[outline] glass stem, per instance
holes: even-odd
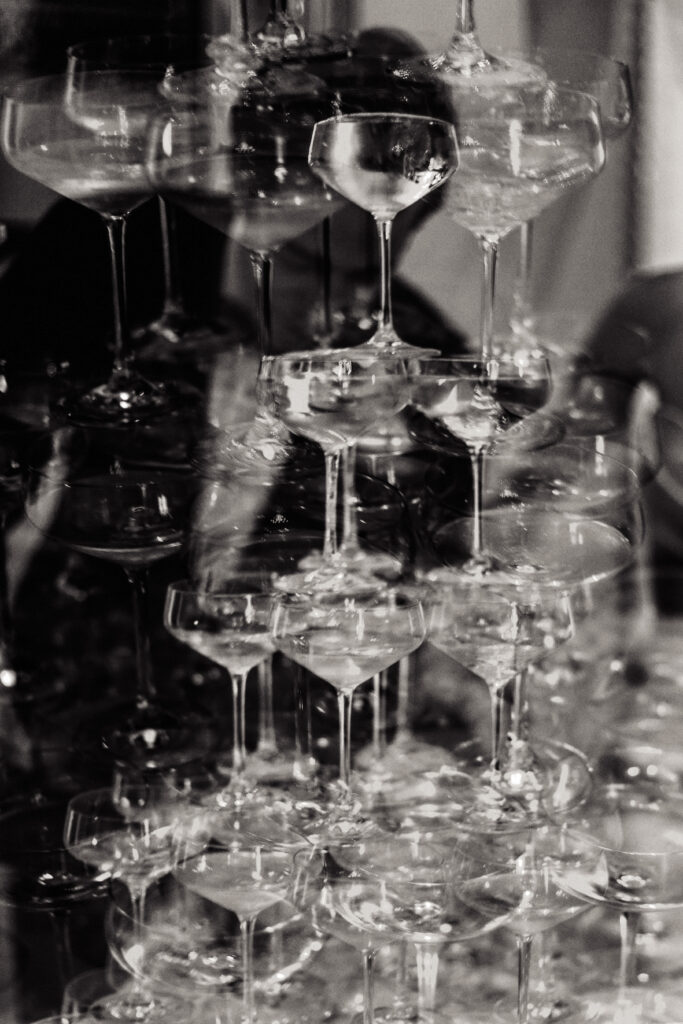
[[[620,1001],[627,998],[626,991],[637,984],[637,940],[639,932],[640,916],[639,912],[629,911],[620,914],[620,934],[621,938],[618,997]]]
[[[396,709],[396,731],[394,742],[410,736],[410,687],[412,662],[409,654],[400,659],[398,666],[397,702]]]
[[[454,32],[461,35],[466,35],[474,33],[475,29],[475,25],[473,11],[473,0],[456,0],[455,6],[456,12],[456,20],[454,28]]]
[[[250,252],[250,260],[255,288],[257,320],[257,341],[260,355],[264,356],[270,354],[272,350],[272,312],[271,308],[272,290],[272,260],[267,254],[256,252]]]
[[[483,542],[482,512],[483,506],[484,478],[485,450],[481,446],[470,450],[472,478],[472,534],[470,560],[476,563],[481,563],[485,562]]]
[[[376,760],[380,760],[384,753],[383,737],[385,733],[385,723],[383,689],[383,678],[386,674],[386,669],[384,672],[376,674],[372,677],[372,734],[373,756]]]
[[[6,539],[7,517],[7,511],[4,504],[0,504],[0,673],[6,671],[12,674],[5,679],[0,675],[0,692],[4,686],[12,687],[16,681],[13,675],[14,669],[14,626],[11,605],[9,583],[7,568],[7,543]]]
[[[322,269],[323,311],[323,347],[328,347],[331,342],[333,334],[332,287],[331,227],[331,220],[329,216],[322,221]]]
[[[391,286],[391,244],[392,220],[379,219],[376,221],[379,240],[380,262],[380,319],[378,333],[382,336],[390,336],[394,334],[393,323]]]
[[[513,333],[519,335],[524,333],[531,310],[530,292],[533,255],[533,226],[530,220],[521,225],[519,232],[519,249],[520,255],[518,272],[515,282],[512,305],[511,326]]]
[[[294,777],[300,780],[308,780],[315,769],[315,760],[312,753],[313,747],[310,690],[310,678],[301,666],[294,666],[295,708],[295,758],[293,768]]]
[[[514,741],[526,739],[528,710],[527,697],[528,667],[524,667],[517,672],[514,679],[513,696],[513,704],[511,718],[511,736]]]
[[[118,374],[125,372],[128,358],[131,351],[127,311],[127,298],[125,272],[125,239],[126,217],[105,215],[104,219],[107,230],[109,243],[113,298],[114,326],[114,350],[113,373]]]
[[[341,449],[335,449],[324,452],[325,468],[325,520],[323,550],[323,560],[328,563],[333,559],[338,550],[337,531],[337,511],[339,472],[341,460]]]
[[[161,234],[164,296],[162,311],[167,314],[178,312],[182,309],[182,298],[179,278],[175,237],[175,212],[160,195],[158,201]]]
[[[242,948],[243,970],[243,1007],[245,1024],[253,1024],[255,1017],[254,975],[253,960],[253,953],[255,922],[255,918],[245,919],[240,919],[240,932]],[[231,1010],[228,1020],[233,1016]]]
[[[370,950],[366,949],[363,953],[363,1024],[374,1024],[374,963],[376,954],[375,950]]]
[[[244,771],[246,760],[245,725],[245,698],[247,673],[230,672],[230,676],[232,687],[233,735],[233,771],[239,774]]]
[[[258,722],[258,738],[257,751],[263,754],[273,754],[277,752],[277,747],[274,717],[273,694],[273,671],[272,656],[268,656],[257,666],[259,703]]]
[[[128,567],[124,570],[132,590],[134,631],[135,639],[136,671],[137,690],[136,699],[139,708],[146,708],[156,695],[152,680],[149,622],[148,585],[148,568]]]
[[[484,362],[492,358],[493,350],[493,335],[498,245],[497,241],[481,238],[480,243],[483,265],[481,308],[480,346],[480,359]]]
[[[440,958],[440,949],[419,942],[416,946],[417,980],[418,998],[418,1016],[421,1021],[433,1014],[436,1002],[436,991]]]
[[[500,770],[501,745],[506,732],[507,707],[505,699],[505,686],[500,686],[491,690],[491,766],[492,771]]]
[[[74,961],[69,924],[71,913],[69,909],[49,910],[48,915],[52,931],[55,950],[55,958],[59,981],[62,990],[74,976]]]
[[[517,936],[518,983],[517,988],[517,1016],[518,1024],[527,1024],[529,1015],[529,983],[532,947],[532,936]]]
[[[340,689],[337,696],[339,719],[339,778],[346,792],[348,801],[350,802],[351,786],[351,751],[350,747],[351,729],[352,698],[350,693]]]
[[[357,448],[355,444],[349,444],[343,450],[341,456],[342,484],[342,541],[340,551],[353,555],[358,552],[359,546],[358,538],[357,499],[355,484],[357,457]]]

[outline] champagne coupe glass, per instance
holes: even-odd
[[[522,816],[536,816],[545,799],[551,800],[557,781],[557,761],[562,761],[566,775],[566,793],[574,792],[574,800],[584,795],[590,778],[585,758],[567,745],[556,742],[526,742],[514,717],[518,714],[519,696],[513,703],[513,722],[508,727],[506,693],[508,687],[516,685],[530,665],[540,663],[555,646],[565,643],[572,636],[573,624],[570,602],[564,594],[545,593],[516,583],[496,583],[491,575],[482,581],[463,580],[437,583],[432,600],[426,595],[427,639],[456,662],[485,681],[489,691],[491,715],[491,744],[489,757],[472,763],[466,753],[464,760],[473,779],[479,778],[480,794],[476,796],[476,787],[471,790],[480,812],[493,818],[493,808],[497,807],[505,824],[508,820],[507,804],[517,803]]]
[[[145,380],[129,366],[131,351],[127,319],[124,262],[125,227],[129,214],[152,195],[144,165],[148,120],[162,105],[155,75],[142,71],[93,71],[70,75],[49,76],[17,83],[6,95],[2,110],[2,148],[7,159],[16,169],[67,198],[85,206],[102,216],[109,237],[114,305],[114,361],[107,381],[63,400],[63,410],[68,417],[80,422],[127,424],[164,413],[172,407],[171,395],[161,386]]]
[[[293,854],[289,849],[267,848],[242,841],[224,848],[214,843],[198,856],[189,858],[179,863],[173,871],[174,879],[193,893],[235,914],[239,921],[242,950],[243,994],[243,1019],[251,1024],[256,1018],[253,954],[256,922],[260,915],[270,912],[273,921],[285,921],[293,917],[294,909],[289,898],[293,868]]]
[[[163,452],[133,459],[135,433],[67,427],[55,429],[33,453],[28,476],[25,510],[28,519],[40,532],[70,549],[121,566],[132,592],[135,645],[135,693],[132,710],[126,702],[121,711],[89,726],[118,763],[155,767],[197,755],[206,747],[206,726],[186,709],[180,717],[159,698],[151,671],[148,592],[150,569],[158,562],[182,550],[193,491],[193,476],[189,471],[163,462]]]
[[[185,306],[180,272],[176,212],[162,197],[158,196],[162,251],[163,293],[162,305],[159,315],[143,327],[134,329],[133,338],[137,343],[136,358],[151,358],[162,361],[208,354],[227,343],[229,331],[202,321]],[[82,41],[71,45],[67,51],[67,74],[77,77],[85,71],[138,70],[156,74],[160,84],[168,77],[212,65],[207,50],[211,36],[164,33],[112,37]]]
[[[130,897],[136,935],[141,941],[147,890],[152,882],[168,874],[178,857],[196,855],[208,842],[207,816],[188,803],[179,800],[165,783],[137,785],[125,784],[77,793],[68,803],[64,825],[64,844],[75,858],[125,885]],[[141,985],[135,983],[132,988],[112,995],[110,1015],[136,1020],[145,1019],[158,1008],[155,996]]]
[[[185,1003],[185,1021],[188,1014],[227,1022],[240,1020],[243,1015],[243,969],[242,944],[234,912],[222,906],[218,898],[205,898],[171,875],[150,886],[146,902],[146,920],[143,926],[143,941],[137,944],[129,907],[115,894],[105,920],[107,943],[114,961],[127,972],[138,975],[154,988],[174,995]],[[253,965],[257,1011],[268,1005],[286,1013],[285,1020],[293,1019],[288,1010],[291,1003],[289,990],[299,981],[309,998],[314,980],[308,968],[316,954],[316,938],[306,916],[283,899],[257,915],[253,931]],[[234,900],[242,884],[236,876]],[[210,867],[203,875],[205,883],[211,871]]]
[[[420,115],[379,112],[344,114],[319,122],[314,126],[309,153],[309,163],[314,172],[334,190],[372,215],[376,222],[380,245],[380,276],[381,312],[377,332],[362,345],[364,349],[383,353],[408,354],[415,349],[401,340],[393,325],[391,302],[391,233],[393,220],[399,212],[411,206],[445,183],[458,168],[458,145],[453,125],[441,120]]]
[[[485,836],[485,840],[475,835],[457,848],[455,856],[467,864],[471,859],[478,867],[475,877],[468,878],[462,899],[485,914],[496,918],[506,913],[502,925],[515,936],[518,962],[517,1009],[517,1024],[527,1024],[530,1019],[529,985],[534,939],[587,909],[585,900],[571,893],[557,881],[567,862],[571,866],[580,862],[580,857],[565,840],[563,828],[555,825],[542,825],[500,837]]]
[[[189,106],[157,121],[151,128],[147,165],[149,176],[158,193],[223,233],[248,251],[256,286],[258,342],[261,355],[271,352],[271,275],[274,256],[285,244],[313,227],[340,206],[339,201],[309,169],[306,156],[311,126],[288,124],[284,118],[270,118],[245,108],[237,123],[239,90],[234,90],[230,103],[221,104],[214,110],[208,97],[203,104]]]
[[[643,984],[637,969],[637,943],[641,919],[644,913],[673,911],[683,905],[681,878],[683,808],[679,791],[666,791],[636,779],[633,783],[613,784],[606,783],[594,788],[591,800],[564,827],[566,847],[577,853],[576,864],[569,857],[557,871],[557,881],[571,896],[586,900],[588,904],[611,908],[620,914],[621,952],[618,987],[581,993],[598,1020],[612,1021],[634,1019],[645,1022],[680,1013],[679,1000],[672,994],[670,1006],[665,992],[656,994]]]
[[[455,100],[455,117],[460,145],[460,165],[446,192],[446,208],[452,219],[472,233],[478,240],[483,260],[482,301],[479,353],[483,361],[491,357],[493,349],[493,322],[497,255],[501,240],[514,229],[537,215],[567,192],[597,175],[605,163],[604,139],[599,105],[596,99],[584,93],[553,86],[517,90],[471,91],[458,94]]]
[[[550,367],[544,356],[518,360],[506,358],[482,360],[472,357],[462,357],[416,360],[410,402],[416,414],[411,421],[411,429],[415,437],[432,447],[453,452],[463,444],[469,455],[472,472],[472,547],[469,558],[461,568],[475,577],[493,571],[494,566],[485,548],[481,527],[483,475],[488,454],[493,451],[496,443],[508,433],[520,447],[536,447],[548,442],[554,431],[553,422],[532,415],[546,403],[550,390]]]
[[[577,90],[595,97],[599,104],[605,144],[623,134],[631,122],[633,110],[633,93],[630,72],[627,64],[612,57],[586,51],[567,49],[558,50],[539,47],[531,52],[527,59],[534,65],[545,70],[549,78],[555,85]],[[534,342],[534,325],[530,289],[533,254],[533,220],[530,219],[520,226],[520,265],[513,296],[513,306],[510,324],[514,341],[527,347]]]
[[[449,846],[423,841],[418,837],[390,839],[368,837],[357,841],[331,843],[326,852],[324,872],[314,883],[318,885],[318,895],[310,910],[320,931],[331,933],[360,948],[364,956],[364,1021],[373,1020],[373,963],[377,950],[389,941],[413,945],[417,956],[418,996],[417,1020],[434,1019],[438,970],[441,951],[448,945],[466,942],[494,930],[507,917],[504,909],[495,921],[461,899],[461,891],[468,885],[462,867],[464,862],[453,859]]]
[[[311,570],[280,577],[276,585],[280,589],[301,589],[355,593],[377,591],[383,582],[369,570],[364,572],[352,537],[347,560],[344,544],[338,545],[336,529],[339,466],[344,450],[355,443],[378,422],[402,409],[408,401],[408,371],[404,360],[392,355],[387,356],[372,349],[363,351],[359,348],[325,353],[296,353],[263,359],[259,373],[259,388],[263,407],[291,431],[319,444],[324,452],[326,484],[325,537],[321,563]],[[348,478],[345,484],[345,513],[355,499],[352,480]],[[347,531],[351,514],[346,516]]]
[[[336,689],[339,718],[339,768],[338,793],[332,793],[327,809],[328,825],[353,821],[356,811],[351,783],[351,727],[352,695],[359,686],[419,647],[425,636],[425,621],[421,603],[414,594],[391,589],[378,596],[362,598],[326,593],[303,595],[282,594],[276,601],[273,614],[272,629],[275,646],[290,659],[331,684]],[[327,827],[323,819],[316,827]]]
[[[268,660],[274,649],[270,629],[273,596],[268,591],[267,577],[243,574],[213,580],[211,589],[200,589],[189,580],[170,584],[167,590],[163,624],[174,637],[228,670],[232,685],[233,732],[230,791],[236,796],[250,786],[245,734],[245,706],[247,677],[250,671]]]

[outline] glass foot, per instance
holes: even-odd
[[[56,409],[68,422],[82,426],[111,425],[125,426],[145,421],[167,414],[174,408],[173,393],[168,386],[151,382],[131,371],[127,370],[113,374],[108,381],[86,390],[78,392],[75,388],[57,400]]]

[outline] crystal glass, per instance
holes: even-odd
[[[493,324],[496,264],[500,241],[514,229],[531,219],[566,193],[593,178],[605,166],[604,138],[599,105],[596,99],[583,93],[550,85],[546,88],[460,92],[455,99],[455,113],[460,145],[460,166],[446,191],[446,207],[452,219],[473,234],[479,242],[483,263],[482,310],[479,349],[481,360],[489,359],[493,350]]]
[[[132,704],[124,701],[119,711],[85,723],[85,729],[94,731],[91,739],[104,746],[118,764],[157,767],[197,756],[207,747],[207,723],[186,708],[181,712],[166,705],[152,676],[148,594],[150,572],[156,563],[182,551],[194,488],[192,474],[174,463],[164,463],[164,453],[145,434],[64,427],[51,432],[32,452],[24,507],[29,520],[43,535],[74,551],[120,566],[130,585],[133,607],[135,647],[135,692]]]
[[[136,358],[151,359],[161,363],[205,357],[229,342],[230,330],[202,320],[187,308],[182,285],[176,211],[158,196],[163,281],[162,305],[160,312],[151,322],[133,330],[133,337],[136,342]],[[77,77],[85,71],[139,70],[157,74],[160,85],[166,77],[212,65],[207,50],[211,36],[170,33],[116,36],[82,41],[70,45],[67,51],[67,73]]]
[[[392,355],[376,354],[374,349],[365,352],[351,349],[342,354],[339,350],[316,353],[303,352],[263,359],[259,374],[259,390],[263,407],[291,431],[319,444],[325,456],[325,538],[321,563],[311,570],[281,577],[277,585],[280,589],[329,591],[354,593],[378,591],[383,581],[371,572],[371,566],[365,572],[357,553],[357,545],[348,534],[352,525],[351,508],[355,501],[355,484],[349,472],[344,487],[346,535],[339,546],[336,531],[339,469],[344,450],[352,446],[377,423],[402,409],[409,399],[408,370],[405,361]],[[348,557],[343,543],[348,540]]]
[[[628,1019],[647,1021],[658,1019],[667,1003],[666,993],[655,995],[643,984],[637,968],[637,945],[641,916],[646,913],[663,913],[677,909],[683,904],[680,869],[682,812],[679,792],[665,793],[636,780],[622,784],[604,784],[596,787],[591,799],[565,830],[567,848],[578,853],[578,864],[568,860],[556,871],[557,883],[571,895],[594,905],[610,908],[620,914],[621,954],[618,988],[584,993],[584,999],[589,1001],[596,1019],[610,1021]],[[679,1001],[674,998],[667,1012],[677,1014]]]
[[[174,637],[227,670],[232,684],[233,723],[232,756],[228,770],[231,776],[230,787],[236,792],[248,785],[249,765],[245,736],[245,707],[247,678],[251,670],[267,662],[274,648],[270,632],[270,619],[273,602],[267,577],[244,574],[211,580],[211,588],[200,588],[189,580],[170,584],[167,590],[163,624]]]
[[[319,223],[341,205],[339,200],[308,168],[307,151],[311,128],[304,118],[301,122],[239,107],[240,92],[233,92],[225,102],[189,106],[155,122],[151,129],[147,163],[148,174],[157,192],[172,204],[177,204],[247,250],[253,270],[257,302],[258,343],[261,354],[271,353],[271,273],[275,255],[286,244]]]
[[[575,49],[555,49],[538,47],[526,55],[520,55],[520,59],[528,61],[546,72],[549,80],[558,86],[574,89],[595,97],[599,104],[606,145],[626,131],[631,122],[633,111],[633,88],[628,64],[609,56]],[[532,227],[533,221],[529,220],[520,227],[520,266],[513,296],[513,307],[510,325],[514,342],[528,346],[534,343],[533,314],[530,291],[533,256]]]
[[[272,630],[275,646],[291,660],[332,685],[336,691],[339,717],[339,792],[331,798],[327,811],[330,821],[353,817],[354,798],[352,791],[350,734],[351,730],[352,695],[360,685],[419,647],[424,638],[425,625],[422,607],[418,598],[410,593],[391,589],[379,596],[368,598],[355,598],[331,593],[307,595],[283,595],[275,602]],[[314,823],[319,829],[325,822]]]
[[[544,356],[523,360],[493,358],[482,361],[474,357],[437,358],[416,360],[411,396],[411,406],[415,414],[411,421],[411,430],[416,438],[431,447],[452,452],[464,447],[469,455],[472,473],[472,549],[463,569],[473,575],[484,575],[493,568],[491,559],[484,546],[481,529],[483,475],[488,455],[507,433],[516,446],[539,447],[555,434],[553,421],[535,419],[533,415],[546,404],[550,393],[550,367]]]
[[[254,982],[254,937],[257,919],[270,912],[271,927],[277,922],[284,923],[293,917],[295,911],[290,899],[293,860],[291,850],[273,848],[265,849],[259,845],[251,845],[243,838],[228,848],[212,846],[197,857],[185,860],[174,869],[174,879],[194,894],[236,915],[239,922],[241,942],[243,986],[243,1019],[251,1023],[256,1017]]]
[[[317,123],[314,128],[309,153],[310,167],[325,183],[345,198],[371,213],[376,223],[380,242],[381,312],[377,331],[363,346],[367,349],[400,354],[412,350],[399,337],[393,325],[391,302],[391,229],[395,216],[445,183],[458,167],[458,147],[454,126],[444,121],[419,115],[391,113],[358,113],[340,115]]]
[[[127,321],[124,258],[125,225],[129,214],[153,194],[144,166],[148,120],[162,105],[156,77],[148,72],[108,70],[45,77],[17,83],[5,96],[1,117],[2,149],[9,162],[20,172],[100,215],[106,228],[110,247],[114,309],[114,364],[108,380],[65,399],[62,411],[78,422],[127,424],[168,412],[172,398],[163,387],[138,376],[130,364],[131,350],[129,325]]]
[[[179,799],[167,785],[161,784],[125,785],[85,791],[71,798],[67,807],[64,829],[64,844],[74,857],[109,878],[121,880],[130,895],[136,935],[141,938],[145,912],[145,896],[151,883],[167,874],[179,858],[195,855],[207,844],[210,835],[207,815],[200,812],[194,806]],[[145,1018],[155,1007],[155,995],[140,985],[133,985],[130,989],[114,993],[109,1002],[109,1015],[130,1020]]]
[[[126,971],[139,976],[148,985],[190,1005],[185,1012],[200,1018],[239,1022],[244,1018],[243,980],[244,968],[240,923],[236,914],[215,900],[198,894],[180,880],[169,876],[152,886],[148,892],[146,920],[142,928],[143,941],[136,943],[130,908],[117,894],[112,901],[105,922],[107,943],[114,961]],[[290,1020],[301,1011],[300,1003],[311,995],[315,982],[311,969],[320,945],[306,916],[283,899],[262,912],[250,926],[253,942],[253,981],[257,1014],[277,1007],[280,1019]],[[305,997],[297,998],[298,988],[305,988]]]
[[[582,861],[579,853],[566,843],[563,829],[552,824],[493,839],[488,835],[484,843],[474,836],[456,848],[455,858],[478,865],[475,876],[468,879],[463,890],[463,901],[495,919],[505,915],[502,925],[515,936],[518,957],[517,1024],[527,1024],[533,1015],[529,999],[529,983],[533,952],[537,938],[586,910],[586,902],[581,898],[572,894],[558,882],[558,876],[569,864],[569,870]]]

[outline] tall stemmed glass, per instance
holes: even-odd
[[[501,240],[515,228],[536,216],[568,191],[593,178],[605,164],[605,149],[599,104],[595,98],[573,90],[547,86],[510,91],[505,89],[461,92],[455,97],[455,117],[460,145],[460,165],[447,190],[446,207],[452,219],[472,233],[479,242],[483,266],[479,355],[484,360],[490,358],[493,350],[493,324],[497,256]]]
[[[351,772],[351,727],[352,695],[359,686],[419,647],[424,639],[425,629],[424,613],[419,599],[413,594],[391,590],[378,596],[367,598],[350,597],[332,593],[314,593],[310,595],[281,595],[274,605],[272,633],[276,647],[291,660],[331,684],[336,689],[339,718],[339,763],[338,794],[333,793],[326,809],[329,826],[339,821],[348,824],[355,814]],[[322,820],[313,826],[324,830],[325,824]]]
[[[234,835],[235,842],[223,846],[213,842],[201,855],[183,860],[174,868],[173,877],[191,892],[235,914],[239,922],[242,950],[243,1000],[243,1018],[249,1024],[257,1018],[254,985],[254,933],[258,917],[269,912],[272,918],[272,926],[292,918],[296,911],[289,899],[293,872],[293,852],[285,848],[265,848],[257,843],[251,843],[246,836]]]
[[[228,331],[202,321],[186,307],[181,280],[175,211],[159,196],[159,217],[161,234],[163,285],[162,307],[158,315],[149,323],[132,331],[137,344],[136,357],[169,360],[207,353],[226,343]],[[160,85],[170,75],[176,75],[212,65],[207,50],[211,36],[163,33],[92,39],[73,44],[67,49],[67,74],[77,77],[86,71],[141,70],[157,75]]]
[[[398,336],[393,324],[391,301],[391,233],[393,220],[400,211],[409,207],[445,183],[458,167],[458,146],[454,126],[441,120],[420,115],[391,113],[355,113],[341,115],[319,122],[314,126],[309,155],[310,166],[331,188],[372,215],[376,222],[380,245],[380,281],[381,309],[378,327],[374,335],[361,345],[363,349],[400,355],[415,350]]]
[[[530,448],[539,447],[557,439],[553,421],[532,416],[547,402],[550,391],[550,369],[546,358],[539,356],[522,360],[464,357],[416,360],[411,391],[411,404],[417,415],[411,419],[411,430],[416,438],[430,447],[453,452],[463,445],[469,455],[472,472],[472,546],[469,558],[461,568],[475,576],[485,575],[494,568],[485,548],[481,525],[484,470],[487,456],[507,433],[513,445]]]
[[[534,939],[586,910],[585,900],[568,892],[557,879],[568,863],[571,867],[581,861],[580,855],[566,842],[563,827],[555,825],[543,825],[536,828],[509,834],[502,839],[489,836],[475,836],[456,847],[455,859],[477,865],[477,870],[463,888],[462,899],[485,915],[495,918],[507,913],[502,925],[515,936],[518,962],[517,1004],[517,1024],[527,1024],[530,1019],[529,985]]]
[[[540,47],[530,52],[527,59],[547,73],[548,77],[555,85],[580,91],[595,97],[599,104],[606,145],[625,132],[631,122],[633,110],[633,93],[630,72],[627,64],[612,57],[580,50],[557,50]],[[534,319],[530,292],[533,255],[533,221],[529,220],[520,226],[520,264],[513,297],[513,305],[510,325],[514,339],[527,346],[534,341]]]
[[[576,863],[569,858],[557,870],[557,882],[570,894],[591,904],[611,908],[620,914],[621,954],[617,992],[612,986],[600,991],[586,991],[584,995],[596,1020],[611,1021],[636,1020],[645,1022],[670,1018],[680,1013],[680,1000],[675,998],[668,1007],[666,991],[657,995],[641,983],[637,967],[637,943],[642,913],[671,911],[683,907],[683,804],[680,793],[634,779],[632,783],[599,785],[591,799],[564,827],[566,849],[576,852]]]
[[[309,169],[306,156],[311,127],[289,125],[284,121],[245,110],[237,126],[230,104],[212,110],[208,96],[203,106],[188,107],[156,122],[151,129],[147,168],[152,184],[165,199],[181,206],[246,249],[252,266],[257,302],[257,336],[261,355],[271,353],[271,278],[274,257],[285,244],[310,229],[339,207],[340,202]],[[231,105],[237,105],[239,92],[235,91]]]
[[[321,563],[312,569],[280,577],[277,586],[282,588],[354,593],[377,591],[381,585],[380,579],[359,565],[355,545],[347,560],[344,544],[338,545],[336,528],[339,467],[343,452],[377,424],[402,409],[408,401],[408,370],[405,362],[390,353],[388,357],[373,348],[366,350],[360,348],[309,353],[303,352],[263,359],[259,373],[260,398],[264,408],[291,431],[320,444],[325,457],[325,536]],[[347,509],[353,498],[353,481],[346,479],[345,500]]]
[[[152,767],[197,751],[201,745],[201,730],[195,716],[186,714],[181,717],[161,703],[151,670],[148,589],[150,569],[159,561],[179,552],[183,546],[193,492],[192,474],[173,465],[165,465],[160,454],[146,462],[131,457],[135,441],[125,432],[102,430],[91,431],[70,427],[57,429],[32,454],[25,501],[26,516],[40,532],[72,550],[121,566],[130,585],[133,607],[135,645],[135,692],[132,709],[124,702],[121,716],[107,715],[99,725],[103,742],[115,758]]]
[[[142,941],[146,894],[151,884],[168,873],[179,858],[195,855],[206,846],[209,836],[207,815],[179,799],[166,784],[123,785],[81,792],[69,800],[64,825],[64,845],[74,857],[110,878],[120,880],[128,889],[137,941]],[[157,1006],[157,997],[135,978],[133,987],[99,1002],[101,1007],[107,1002],[109,1015],[129,1020],[148,1019]]]
[[[73,420],[97,423],[130,423],[168,411],[172,398],[162,386],[146,381],[129,366],[131,353],[129,325],[127,320],[124,260],[125,228],[129,214],[152,195],[144,166],[148,120],[162,105],[156,76],[144,71],[95,71],[69,75],[48,76],[18,83],[5,96],[2,111],[2,148],[7,159],[16,169],[63,196],[90,208],[101,216],[109,237],[114,309],[114,364],[108,380],[65,399],[63,410]]]
[[[548,741],[528,744],[519,735],[519,723],[514,721],[508,726],[506,692],[529,667],[542,661],[554,647],[566,643],[574,633],[570,602],[564,594],[544,594],[522,584],[495,582],[495,575],[479,581],[465,579],[448,581],[443,578],[434,587],[433,597],[425,596],[428,642],[485,681],[489,691],[491,715],[491,739],[490,754],[475,773],[478,757],[470,761],[468,754],[462,758],[471,773],[479,776],[480,794],[474,798],[479,810],[493,819],[493,808],[498,804],[505,824],[509,823],[511,813],[505,809],[508,802],[518,802],[522,820],[536,815],[556,783],[557,765],[564,764],[567,794],[572,789],[584,795],[589,780],[586,759],[567,745]]]
[[[211,580],[211,589],[201,589],[190,581],[182,581],[170,584],[167,590],[163,623],[173,636],[227,670],[232,684],[233,728],[230,791],[236,798],[249,787],[247,754],[245,735],[245,706],[247,677],[250,671],[268,660],[274,649],[270,633],[270,622],[273,598],[265,576],[242,575]]]

